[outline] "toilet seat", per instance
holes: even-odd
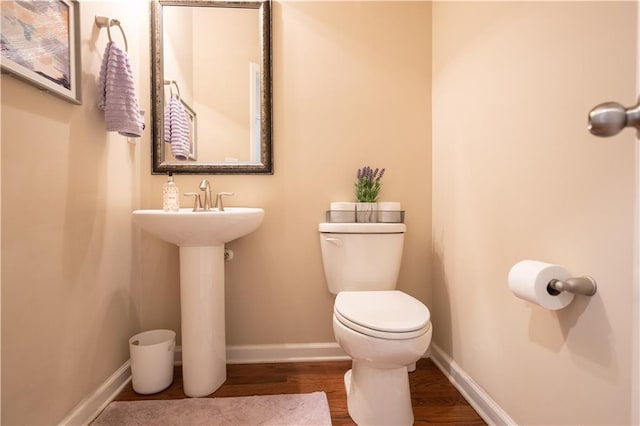
[[[337,295],[334,305],[334,314],[337,320],[350,329],[372,337],[392,340],[409,339],[421,336],[430,329],[430,312],[421,302],[405,293],[395,290],[390,291],[351,291],[341,292]]]

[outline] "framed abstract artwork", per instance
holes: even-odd
[[[81,66],[79,38],[79,5],[77,0],[34,0],[30,1],[2,0],[0,4],[1,10],[1,68],[21,79],[68,101],[77,104],[81,104],[80,70]]]

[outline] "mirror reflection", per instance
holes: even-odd
[[[193,1],[159,0],[154,3],[153,17],[154,31],[154,150],[153,173],[272,173],[271,121],[270,36],[270,3],[266,1]]]

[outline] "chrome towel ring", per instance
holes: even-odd
[[[95,23],[97,27],[102,28],[107,28],[108,37],[110,42],[113,41],[111,36],[110,29],[111,26],[118,26],[121,32],[122,36],[124,40],[125,49],[128,53],[128,45],[126,36],[121,24],[119,20],[115,19],[111,19],[107,17],[101,16],[95,16]]]

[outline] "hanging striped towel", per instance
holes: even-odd
[[[113,42],[109,42],[105,50],[100,72],[98,94],[98,107],[105,111],[106,131],[115,131],[124,136],[131,137],[140,137],[144,129],[144,122],[140,111],[130,64],[127,53],[121,49]]]
[[[190,138],[190,128],[186,112],[182,104],[178,99],[171,97],[165,106],[164,113],[164,128],[163,137],[166,142],[171,144],[171,151],[174,157],[179,160],[187,160],[191,151]]]

